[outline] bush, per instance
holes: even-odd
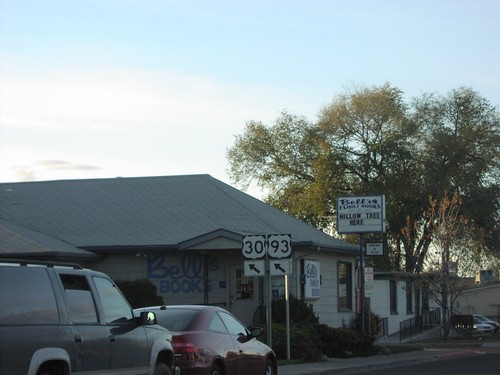
[[[163,297],[157,295],[157,287],[148,279],[141,279],[137,280],[116,280],[115,282],[133,308],[145,307],[150,306],[163,305],[164,303]]]
[[[319,330],[320,336],[320,340],[322,344],[321,351],[328,357],[338,357],[343,358],[361,356],[367,356],[373,354],[373,347],[374,337],[359,333],[351,329],[343,328],[334,328],[324,325],[320,325]]]
[[[289,298],[290,321],[294,324],[306,324],[319,325],[319,319],[314,310],[312,304],[308,303],[302,299],[299,299],[291,295]],[[286,323],[286,301],[283,299],[278,299],[272,301],[272,321],[276,323]]]
[[[310,325],[303,325],[300,327],[294,325],[290,325],[290,355],[291,359],[299,359],[305,362],[310,362],[319,361],[321,358],[321,344],[318,332],[314,326]],[[287,347],[286,324],[277,323],[273,325],[273,338],[272,347],[279,359],[287,359]]]
[[[319,323],[319,319],[310,303],[292,296],[289,300],[290,308],[290,353],[291,359],[300,359],[306,362],[319,361],[322,356],[343,358],[359,356],[367,356],[373,354],[374,337],[349,328],[335,328]],[[286,325],[286,304],[284,299],[274,300],[272,307],[273,329],[273,339],[272,346],[278,358],[283,359],[287,358]],[[378,318],[375,314],[371,313],[372,320]]]
[[[364,325],[365,330],[368,334],[373,336],[377,336],[380,331],[379,323],[382,319],[380,317],[367,308],[365,308],[364,321],[365,327]],[[354,322],[354,326],[357,332],[362,332],[361,325],[361,314],[357,314]]]

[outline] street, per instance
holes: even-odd
[[[500,357],[499,353],[487,352],[479,353],[462,357],[436,361],[422,364],[420,365],[416,364],[409,366],[404,366],[382,369],[373,369],[363,372],[359,374],[382,375],[399,375],[403,374],[428,375],[491,375],[500,373]]]

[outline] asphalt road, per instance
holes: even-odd
[[[377,370],[373,369],[365,372],[360,372],[360,374],[381,375],[440,375],[496,375],[500,374],[500,353],[496,352],[478,352],[472,355],[458,358],[455,358],[420,364],[416,364],[409,366],[402,366]]]

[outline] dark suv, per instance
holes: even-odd
[[[178,375],[179,371],[174,365],[171,333],[157,324],[154,312],[146,312],[135,318],[130,305],[110,278],[102,273],[84,269],[77,265],[38,263],[0,259],[0,375],[65,375],[83,373],[108,374],[121,374]]]

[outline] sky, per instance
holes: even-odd
[[[271,125],[283,110],[315,121],[321,108],[352,86],[377,86],[387,83],[402,90],[407,100],[427,92],[444,94],[462,86],[474,88],[495,106],[500,106],[500,1],[496,0],[244,0],[0,0],[0,182],[207,174],[234,186],[227,173],[227,150],[244,131],[246,122],[253,120]]]

